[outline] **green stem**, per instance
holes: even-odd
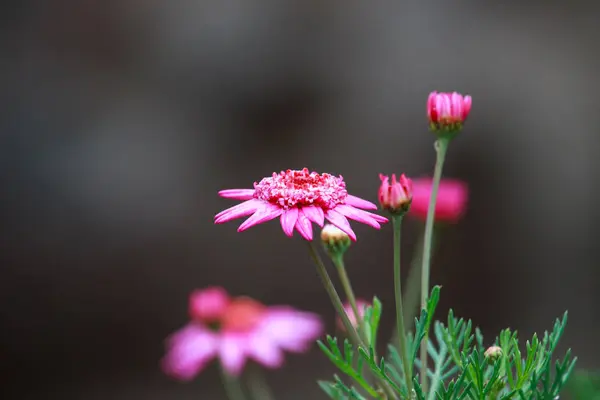
[[[338,255],[331,258],[337,269],[338,274],[344,290],[346,296],[351,307],[358,325],[358,332],[362,337],[362,338],[365,343],[369,343],[370,339],[367,335],[363,319],[358,309],[355,296],[348,276],[345,267],[342,255]]]
[[[404,317],[401,287],[401,262],[400,258],[401,240],[401,229],[403,216],[395,216],[392,218],[393,224],[393,240],[394,280],[396,311],[396,326],[399,338],[399,350],[401,355],[408,394],[408,397],[411,398],[413,389],[412,376],[412,367],[409,362],[408,355],[406,332],[404,325]]]
[[[259,367],[255,367],[250,370],[251,371],[249,375],[248,384],[251,393],[254,400],[273,400],[274,398],[270,389]]]
[[[419,235],[419,240],[415,247],[416,251],[414,253],[407,279],[405,286],[406,290],[404,297],[405,311],[405,317],[404,321],[406,326],[409,326],[414,323],[415,318],[420,316],[420,290],[421,286],[422,252],[418,250],[423,249],[424,241],[423,234]],[[432,238],[431,252],[435,253],[437,242],[437,231],[435,223]],[[411,331],[410,327],[407,331]]]
[[[221,366],[222,381],[229,400],[246,400],[246,398],[241,387],[240,380],[236,377],[230,374]]]
[[[317,272],[330,299],[344,326],[351,341],[355,346],[362,346],[366,351],[368,349],[359,336],[356,330],[349,320],[340,298],[319,254],[312,241],[308,242],[310,254],[316,266]]]
[[[443,168],[445,157],[450,140],[448,136],[441,136],[435,143],[436,154],[437,154],[432,187],[425,227],[423,254],[422,262],[421,291],[421,306],[425,307],[429,293],[430,264],[431,256],[432,237],[437,196]],[[421,385],[425,394],[428,389],[427,365],[428,355],[427,351],[428,343],[428,336],[427,333],[421,343],[420,349],[421,369],[420,371]]]
[[[368,351],[368,348],[361,339],[356,330],[349,320],[340,298],[319,254],[312,241],[308,242],[309,252],[315,264],[319,276],[325,289],[345,328],[350,340],[357,349],[359,346]],[[394,393],[385,380],[381,379],[381,386],[388,396],[389,399],[395,399],[396,397]]]

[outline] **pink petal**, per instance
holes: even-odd
[[[246,359],[246,351],[248,339],[246,336],[231,334],[224,334],[221,338],[219,351],[220,359],[224,369],[230,374],[237,377],[241,372],[244,366]]]
[[[218,191],[219,196],[226,198],[242,200],[249,200],[253,198],[255,191],[254,189],[229,189],[225,190]]]
[[[275,218],[282,214],[284,210],[280,207],[272,204],[267,203],[263,203],[263,208],[258,210],[238,227],[238,233],[246,230],[253,226],[266,222]]]
[[[356,221],[364,223],[373,227],[380,230],[380,225],[375,219],[370,216],[374,214],[372,214],[367,212],[350,206],[344,205],[339,205],[335,207],[336,212],[337,211],[348,218],[352,219]]]
[[[324,223],[324,213],[322,209],[322,208],[315,206],[306,206],[302,208],[302,211],[307,218],[321,227],[323,227]]]
[[[290,237],[293,236],[294,227],[298,218],[298,208],[294,207],[283,212],[280,219],[282,228],[285,234]]]
[[[283,352],[278,348],[278,343],[272,340],[268,335],[263,332],[257,332],[251,336],[248,349],[249,349],[249,355],[261,364],[267,367],[274,368],[281,367],[284,361]]]
[[[296,229],[301,235],[304,239],[308,241],[312,241],[313,237],[313,231],[311,222],[305,215],[303,210],[299,210],[298,216],[295,227]]]
[[[356,241],[356,236],[351,228],[349,223],[345,216],[338,212],[333,209],[326,211],[325,215],[326,219],[343,231],[354,241]]]
[[[162,362],[162,366],[165,373],[181,380],[189,380],[199,373],[209,360],[213,358],[217,352],[218,338],[211,332],[200,325],[190,324],[174,334],[167,340],[168,351]]]
[[[270,307],[267,315],[257,330],[262,334],[268,336],[273,343],[275,343],[283,349],[294,352],[301,352],[306,351],[323,332],[323,324],[317,315],[310,313],[297,311],[288,307]]]
[[[252,214],[259,208],[263,206],[265,203],[264,201],[255,199],[251,199],[232,207],[218,213],[215,217],[215,223],[218,224],[223,223],[242,217]]]
[[[377,206],[373,203],[368,201],[352,195],[348,195],[345,200],[345,203],[351,206],[357,207],[362,209],[371,210],[376,210]]]

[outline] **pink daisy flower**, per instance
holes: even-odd
[[[218,358],[227,372],[233,375],[240,374],[249,357],[266,367],[273,368],[281,367],[284,361],[283,350],[300,353],[306,351],[321,334],[324,329],[318,315],[283,306],[268,307],[252,299],[245,297],[229,298],[223,288],[210,288],[193,292],[190,298],[190,313],[193,320],[166,340],[167,353],[162,362],[163,370],[169,375],[182,380],[190,380],[200,372],[213,358]]]
[[[338,177],[325,173],[321,174],[304,169],[300,170],[287,170],[263,179],[254,185],[254,189],[235,189],[223,190],[219,192],[220,197],[244,200],[244,202],[221,212],[215,216],[215,223],[220,224],[242,217],[252,215],[238,227],[238,233],[256,225],[280,217],[281,225],[285,234],[291,237],[296,229],[304,239],[311,241],[313,237],[312,222],[322,227],[325,219],[346,233],[355,242],[356,236],[349,223],[348,218],[379,229],[381,223],[387,222],[387,218],[365,211],[378,209],[376,205],[368,201],[348,194],[342,175]]]
[[[461,217],[466,209],[468,198],[468,187],[463,181],[450,179],[442,179],[439,186],[434,217],[437,222],[457,222]],[[433,183],[432,178],[422,178],[413,180],[413,197],[409,214],[423,220],[426,219]]]

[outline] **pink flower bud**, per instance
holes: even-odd
[[[215,286],[200,290],[196,290],[191,293],[189,300],[189,312],[192,319],[200,320],[206,322],[213,322],[220,319],[225,313],[230,303],[230,299],[228,293],[221,287],[217,287]]]
[[[457,222],[465,211],[468,199],[468,188],[466,183],[458,180],[446,179],[442,179],[439,186],[434,217],[436,221],[453,222]],[[429,205],[433,182],[431,178],[422,178],[413,181],[413,198],[409,214],[425,221]]]
[[[431,129],[435,131],[445,130],[446,131],[455,131],[460,130],[470,111],[472,102],[471,96],[464,96],[456,92],[450,93],[439,93],[435,91],[429,95],[427,105],[427,113]]]
[[[382,208],[394,213],[403,213],[407,211],[410,206],[412,199],[412,181],[403,174],[396,181],[396,175],[392,174],[391,184],[387,175],[380,174],[381,183],[378,195]]]

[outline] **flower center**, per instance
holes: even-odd
[[[342,176],[336,177],[327,173],[319,174],[315,172],[311,172],[306,168],[299,170],[289,170],[280,172],[279,174],[273,173],[272,177],[263,178],[259,183],[254,183],[255,192],[254,196],[258,199],[270,202],[286,209],[296,207],[314,205],[322,208],[326,210],[331,209],[339,204],[343,204],[347,196],[346,186]]]
[[[246,297],[240,297],[233,300],[228,307],[221,319],[221,329],[229,331],[245,332],[250,330],[256,326],[260,321],[263,318],[266,308],[265,306],[256,301]]]

